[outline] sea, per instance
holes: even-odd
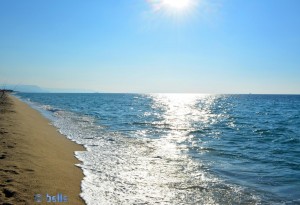
[[[208,204],[266,204],[279,205],[300,204],[300,95],[254,95],[174,94],[106,94],[102,93],[80,94],[56,94],[18,93],[16,96],[40,112],[64,135],[71,140],[86,147],[86,151],[79,151],[74,154],[81,162],[78,166],[83,170],[84,176],[81,185],[82,191],[80,195],[88,205],[128,205],[161,204],[165,205]]]

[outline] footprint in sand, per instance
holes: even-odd
[[[6,198],[10,198],[14,196],[16,193],[15,191],[12,191],[6,188],[4,188],[3,191],[2,191]]]

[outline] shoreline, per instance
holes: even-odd
[[[4,99],[0,98],[0,196],[0,202],[8,204],[32,204],[38,201],[34,200],[41,200],[41,204],[48,204],[47,200],[59,202],[68,201],[63,204],[85,204],[84,200],[80,197],[81,189],[81,182],[84,176],[82,170],[75,165],[81,163],[75,156],[74,151],[85,151],[84,147],[75,143],[59,133],[57,129],[51,125],[49,121],[38,112],[25,103],[13,96],[7,95]]]

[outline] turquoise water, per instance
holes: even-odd
[[[24,93],[17,96],[47,116],[58,130],[69,138],[87,147],[87,152],[76,152],[76,156],[82,161],[81,167],[84,171],[85,177],[82,182],[82,191],[81,195],[87,204],[300,204],[300,95],[212,95],[190,94],[28,94]]]

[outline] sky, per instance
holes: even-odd
[[[243,93],[300,94],[300,0],[113,0],[85,0],[0,0],[0,84],[23,84],[36,85],[46,88],[85,89],[102,92],[172,93]]]

